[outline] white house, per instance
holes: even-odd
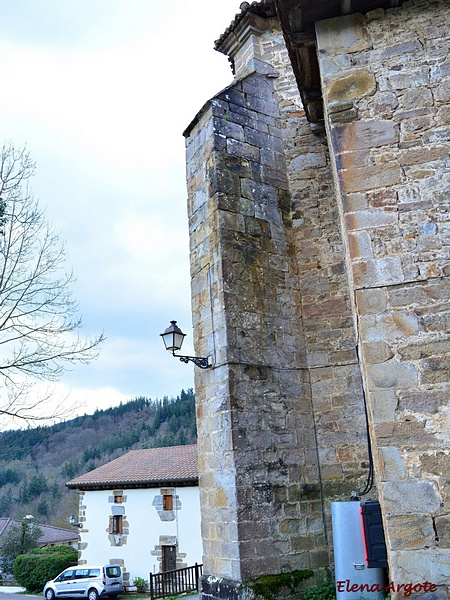
[[[148,580],[149,574],[202,563],[202,553],[200,507],[198,480],[198,458],[196,445],[182,446],[137,450],[132,451],[67,483],[68,488],[79,490],[79,564],[107,564],[111,562],[122,564],[125,585],[131,585],[137,576]]]

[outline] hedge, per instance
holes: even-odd
[[[46,582],[53,579],[66,568],[77,564],[78,556],[78,552],[73,548],[58,546],[41,549],[36,549],[31,551],[26,554],[20,555],[14,560],[13,571],[14,577],[17,582],[29,592],[38,593],[42,593],[44,586]]]

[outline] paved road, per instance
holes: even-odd
[[[42,596],[36,595],[32,595],[22,594],[23,588],[7,587],[0,587],[0,600],[35,600],[38,598],[42,598]]]
[[[23,588],[15,587],[0,587],[0,600],[35,600],[39,598],[42,599],[42,595],[30,595],[19,593],[23,591]],[[199,595],[191,595],[185,598],[185,600],[199,600]],[[120,596],[121,599],[126,598],[126,596]]]

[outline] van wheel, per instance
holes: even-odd
[[[95,588],[91,588],[88,592],[88,600],[98,600],[98,593],[96,589]]]
[[[54,591],[50,588],[46,590],[45,596],[46,600],[54,600],[55,596]]]

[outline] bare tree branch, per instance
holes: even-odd
[[[0,391],[0,414],[31,420],[54,417],[54,414],[42,414],[43,399],[34,398],[30,388],[32,380],[57,381],[66,370],[76,363],[87,364],[97,357],[103,336],[83,339],[78,334],[81,324],[77,304],[72,297],[73,274],[65,271],[65,250],[63,242],[50,226],[29,189],[29,180],[34,174],[35,166],[26,149],[16,150],[12,144],[5,144],[0,155],[0,382],[3,378],[3,399]]]

